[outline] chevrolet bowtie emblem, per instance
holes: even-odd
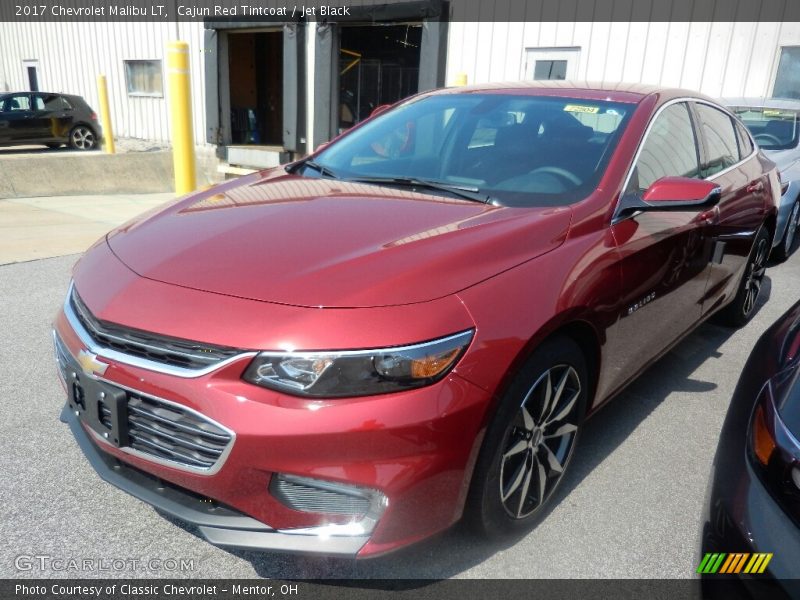
[[[82,369],[86,374],[91,376],[96,375],[103,375],[109,365],[98,360],[96,355],[85,350],[81,350],[77,356],[77,360]]]

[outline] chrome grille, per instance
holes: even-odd
[[[211,469],[221,457],[232,440],[230,433],[196,413],[183,409],[177,405],[165,403],[150,397],[128,392],[128,430],[129,446],[136,451],[164,460],[181,464],[195,469]]]
[[[73,286],[69,299],[69,305],[79,322],[97,345],[147,360],[184,369],[204,369],[241,354],[243,350],[227,347],[213,345],[155,334],[99,320],[88,309]]]

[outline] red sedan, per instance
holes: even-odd
[[[709,316],[718,312],[733,325],[742,325],[754,314],[775,227],[779,177],[736,117],[710,99],[692,93],[639,86],[544,86],[522,83],[442,90],[415,96],[359,125],[307,159],[238,179],[190,196],[117,229],[96,243],[80,261],[54,332],[59,369],[69,397],[62,416],[101,478],[196,526],[209,541],[219,545],[368,557],[422,540],[465,517],[490,536],[531,528],[567,470],[583,421]]]

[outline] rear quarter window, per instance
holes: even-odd
[[[739,148],[740,159],[744,159],[752,154],[754,150],[754,147],[751,139],[744,125],[736,121],[735,126]]]

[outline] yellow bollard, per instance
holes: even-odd
[[[456,74],[454,82],[455,87],[456,86],[466,86],[468,81],[467,75],[465,72],[461,72]]]
[[[97,75],[97,82],[102,131],[103,139],[103,143],[106,153],[111,154],[115,154],[115,148],[107,89],[107,84],[105,75]]]
[[[196,187],[195,153],[193,137],[192,112],[190,82],[189,53],[189,45],[181,40],[167,43],[167,69],[169,81],[169,93],[175,185],[176,194],[182,195],[193,191]]]

